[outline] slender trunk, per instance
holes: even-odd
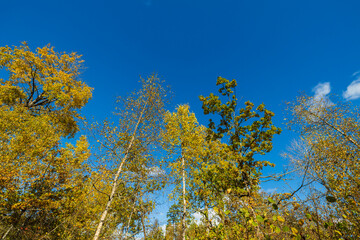
[[[176,240],[176,228],[175,221],[173,221],[173,240]]]
[[[8,227],[8,229],[3,236],[2,239],[6,239],[6,237],[10,231],[13,227],[12,224],[9,229]]]
[[[122,168],[128,157],[129,152],[132,146],[140,123],[143,117],[144,112],[146,108],[146,103],[144,107],[145,108],[143,108],[138,120],[138,121],[135,127],[134,132],[130,141],[129,145],[126,150],[125,154],[118,168],[118,170],[114,178],[111,194],[110,195],[104,211],[102,214],[95,234],[93,240],[98,240],[107,215],[109,211],[116,192],[116,190],[118,186],[118,179],[119,179]]]
[[[132,216],[134,212],[134,210],[133,210],[130,215],[130,218],[129,216],[127,227],[126,225],[125,239],[127,239],[128,233],[132,218]]]
[[[144,239],[145,240],[147,239],[146,232],[146,228],[144,222],[144,214],[142,214],[141,219],[143,229]]]
[[[206,202],[205,203],[206,219],[206,231],[207,237],[209,236],[210,226],[210,219],[209,215],[208,206]]]
[[[186,192],[186,188],[185,171],[185,159],[186,158],[182,157],[182,172],[183,190],[183,207],[182,224],[182,240],[184,240],[186,239],[185,235],[186,227],[186,197],[185,199]]]
[[[133,215],[136,210],[137,210],[135,206],[136,206],[136,204],[135,199],[133,203],[132,211],[128,220],[128,222],[126,226],[125,239],[129,238],[128,237],[128,234],[132,218]]]

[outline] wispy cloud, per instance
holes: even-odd
[[[331,87],[329,82],[323,82],[325,83],[320,83],[315,86],[312,90],[315,94],[314,95],[314,99],[317,100],[325,99],[330,92],[331,92]]]
[[[164,174],[165,172],[165,171],[157,166],[153,166],[153,167],[147,169],[148,171],[149,176],[153,177],[157,177]]]
[[[357,77],[359,75],[360,71],[357,71],[353,73],[352,76],[353,77]]]
[[[273,193],[277,191],[277,188],[269,188],[265,190],[265,193],[269,193],[269,194]]]
[[[324,83],[319,83],[311,90],[314,92],[314,96],[306,102],[304,107],[306,107],[307,111],[311,112],[310,119],[308,120],[311,120],[315,122],[319,120],[317,116],[318,116],[322,115],[322,111],[327,107],[333,105],[333,104],[328,95],[329,93],[330,95],[331,89],[330,82],[322,82]]]
[[[358,72],[355,72],[352,76],[356,77],[356,81],[355,79],[347,88],[345,92],[343,92],[343,97],[347,100],[352,100],[360,98],[360,79],[359,72],[360,74],[359,70]]]

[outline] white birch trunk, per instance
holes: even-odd
[[[140,123],[143,117],[143,114],[145,110],[146,106],[146,103],[144,107],[145,108],[143,108],[138,120],[138,121],[135,127],[134,132],[130,141],[129,145],[126,150],[125,154],[118,168],[118,170],[114,178],[111,194],[110,195],[104,211],[102,214],[95,234],[93,240],[98,240],[107,215],[109,211],[116,192],[118,185],[118,179],[119,179],[122,168],[128,157],[129,152],[132,146]]]
[[[182,172],[183,190],[183,208],[182,225],[182,240],[184,240],[186,239],[185,235],[186,227],[186,197],[185,199],[186,192],[186,188],[185,171],[185,160],[183,156],[182,159]]]

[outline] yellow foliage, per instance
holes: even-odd
[[[38,234],[53,230],[62,221],[77,211],[86,191],[85,176],[88,170],[85,164],[90,154],[86,137],[80,137],[75,146],[71,144],[62,145],[62,137],[72,137],[77,132],[78,128],[76,121],[81,118],[77,110],[86,104],[91,95],[92,89],[78,79],[81,67],[80,55],[75,54],[57,53],[49,45],[32,52],[25,42],[21,47],[0,47],[0,68],[8,72],[8,79],[0,79],[0,167],[0,188],[1,192],[0,205],[0,211],[7,217],[0,220],[4,224],[11,224],[15,231],[8,234],[14,239],[23,239],[18,229],[19,226],[36,226],[42,230],[37,230]],[[31,235],[34,239],[40,237],[39,235]]]

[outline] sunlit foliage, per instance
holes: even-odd
[[[272,149],[273,137],[282,131],[272,123],[274,114],[262,104],[255,106],[250,100],[241,104],[235,93],[237,81],[217,78],[218,93],[200,97],[204,115],[211,116],[207,127],[200,124],[188,105],[180,105],[173,111],[165,111],[169,92],[157,75],[141,78],[141,88],[124,98],[118,96],[114,116],[102,122],[89,124],[87,136],[79,135],[82,118],[80,111],[92,96],[92,89],[79,78],[83,68],[81,56],[76,53],[58,53],[49,45],[33,51],[24,43],[18,47],[0,46],[0,154],[0,239],[157,239],[196,239],[200,240],[275,239],[359,239],[360,233],[359,155],[360,151],[360,111],[356,106],[329,98],[301,96],[289,104],[290,128],[296,130],[300,137],[284,155],[290,160],[292,171],[279,175],[263,176],[263,168],[275,165],[265,158]],[[277,181],[294,172],[301,181],[299,188],[289,192],[268,194],[261,190],[262,179]],[[151,219],[160,191],[167,186],[173,189],[169,199],[174,203],[167,212],[168,224],[162,228],[157,220]]]
[[[33,53],[25,42],[21,47],[0,47],[0,66],[7,79],[0,79],[0,190],[1,234],[12,239],[33,239],[42,237],[59,236],[67,232],[66,228],[72,229],[78,223],[69,224],[69,217],[76,218],[78,206],[84,197],[87,174],[87,168],[85,163],[90,154],[86,138],[82,135],[75,145],[69,143],[65,144],[61,142],[64,137],[73,137],[78,130],[77,120],[81,118],[77,110],[84,106],[91,96],[91,88],[79,80],[79,76],[82,62],[77,54],[56,53],[52,47],[39,48]]]

